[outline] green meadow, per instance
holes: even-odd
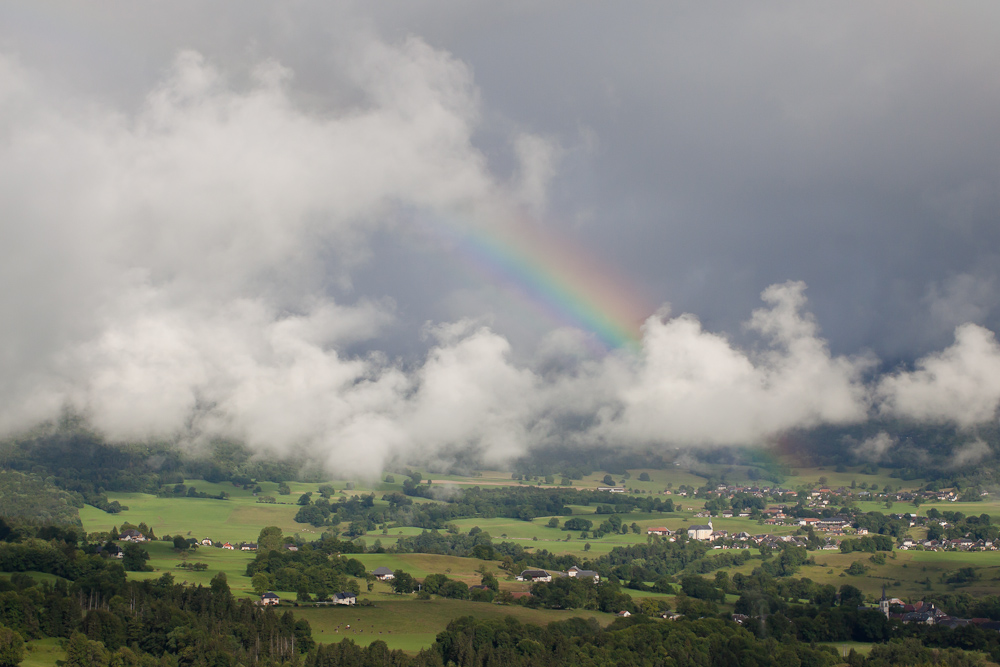
[[[152,528],[157,536],[180,535],[197,539],[210,538],[217,541],[239,542],[256,540],[262,528],[270,525],[279,526],[287,535],[301,532],[304,536],[317,531],[310,526],[294,522],[294,517],[299,508],[294,504],[259,504],[251,494],[235,496],[228,500],[189,498],[163,498],[148,494],[132,493],[111,493],[108,497],[130,508],[114,516],[88,505],[80,510],[80,517],[86,532],[106,531],[126,521],[136,525],[143,521]]]
[[[65,651],[62,647],[63,639],[59,638],[47,638],[25,642],[24,658],[19,667],[57,667],[66,657]]]
[[[417,578],[423,578],[430,574],[440,573],[447,574],[450,578],[457,579],[469,584],[479,584],[481,576],[476,571],[484,564],[492,568],[495,572],[499,570],[498,562],[433,554],[359,554],[350,556],[363,562],[369,571],[385,566],[393,570],[402,569]]]
[[[33,571],[26,571],[24,573],[32,577],[36,583],[40,584],[45,583],[53,584],[61,578],[52,574]],[[0,572],[0,576],[8,577],[15,573],[12,572]]]
[[[423,601],[408,597],[399,596],[399,600],[378,600],[374,606],[336,607],[298,607],[294,614],[309,621],[316,642],[329,643],[348,638],[361,645],[367,645],[378,640],[385,641],[389,648],[415,652],[430,645],[438,634],[454,619],[470,615],[480,618],[496,618],[510,615],[524,622],[539,624],[576,617],[595,618],[604,626],[614,620],[614,614],[578,610],[574,611],[536,610],[516,605],[506,606],[460,600],[434,599]]]
[[[230,587],[235,595],[253,596],[249,578],[245,576],[246,567],[253,559],[255,554],[212,547],[200,547],[196,549],[180,551],[174,548],[170,542],[154,541],[143,544],[150,556],[147,565],[153,569],[148,572],[130,572],[128,576],[138,579],[158,578],[169,572],[178,583],[208,586],[215,575],[225,573]],[[209,567],[202,571],[195,571],[178,567],[183,562],[192,563],[203,562]]]

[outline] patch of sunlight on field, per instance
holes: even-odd
[[[150,556],[147,566],[154,568],[152,572],[129,572],[128,577],[136,579],[158,578],[168,571],[178,583],[209,586],[212,578],[221,572],[225,574],[229,585],[235,595],[250,595],[250,580],[245,574],[247,565],[252,561],[255,555],[251,553],[205,546],[183,552],[174,549],[171,543],[158,541],[143,544]],[[178,567],[182,562],[195,563],[201,562],[209,566],[207,570],[197,571]]]
[[[109,514],[89,505],[80,510],[80,517],[86,532],[106,531],[125,522],[137,525],[143,521],[152,528],[156,536],[179,535],[200,540],[206,537],[218,541],[240,542],[256,540],[262,528],[271,525],[279,526],[286,535],[313,530],[310,526],[293,522],[298,507],[293,505],[275,505],[258,503],[251,498],[225,500],[193,498],[163,498],[148,494],[132,493],[110,493],[109,499],[118,501],[130,508],[118,514]]]
[[[24,658],[19,667],[54,667],[66,659],[66,654],[61,645],[63,640],[59,638],[45,638],[26,642]]]
[[[415,652],[432,644],[438,634],[454,619],[469,615],[479,618],[498,618],[512,616],[523,622],[541,624],[575,617],[596,618],[603,626],[614,620],[614,615],[584,610],[535,610],[515,605],[507,606],[459,600],[437,599],[420,601],[411,596],[401,596],[399,601],[379,602],[373,607],[298,607],[293,610],[296,617],[308,619],[315,641],[323,643],[337,642],[347,637],[364,646],[378,640],[385,641],[389,648]]]

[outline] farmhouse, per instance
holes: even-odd
[[[357,598],[355,594],[350,592],[339,592],[333,595],[333,600],[334,604],[343,605],[352,605],[356,604]]]
[[[257,551],[258,545],[255,543],[250,542],[250,543],[245,542],[241,544],[240,551]]]
[[[148,540],[143,534],[134,529],[128,529],[121,532],[119,539],[123,541],[136,542],[144,542]]]
[[[269,591],[265,593],[261,596],[260,604],[264,606],[269,606],[278,605],[280,601],[279,596],[274,593]]]
[[[573,578],[591,578],[596,584],[599,580],[599,573],[595,571],[582,569],[574,565],[566,571],[566,576]]]
[[[687,533],[689,539],[704,540],[708,540],[712,538],[713,528],[711,521],[706,525],[693,525],[688,528]]]
[[[227,542],[222,545],[223,550],[224,549],[229,550],[235,550],[235,548],[231,543]]]
[[[213,541],[209,538],[203,538],[205,539],[201,540],[201,544],[204,546],[211,546],[213,545]]]
[[[623,487],[598,487],[598,491],[614,493],[625,493],[626,489]]]
[[[668,536],[674,533],[665,527],[652,527],[647,529],[647,534],[649,535]]]
[[[551,582],[552,579],[550,574],[543,570],[529,569],[523,571],[516,579],[519,581],[544,582]]]
[[[374,570],[372,574],[377,579],[381,581],[386,581],[394,579],[393,571],[388,568],[389,567],[381,566]]]

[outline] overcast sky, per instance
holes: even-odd
[[[1000,48],[997,3],[880,2],[820,6],[791,2],[741,4],[528,2],[230,3],[64,3],[35,1],[0,6],[0,400],[0,428],[16,431],[71,405],[115,438],[169,437],[194,442],[224,434],[278,453],[305,446],[345,469],[372,472],[394,457],[443,457],[470,445],[499,460],[545,442],[756,443],[790,427],[853,422],[881,413],[970,426],[995,418],[1000,395],[1000,256]],[[631,325],[638,340],[623,344],[600,323]]]

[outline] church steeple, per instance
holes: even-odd
[[[889,618],[889,600],[886,595],[885,584],[883,584],[882,589],[882,594],[881,598],[879,602],[879,608],[880,612],[884,614],[887,619]]]

